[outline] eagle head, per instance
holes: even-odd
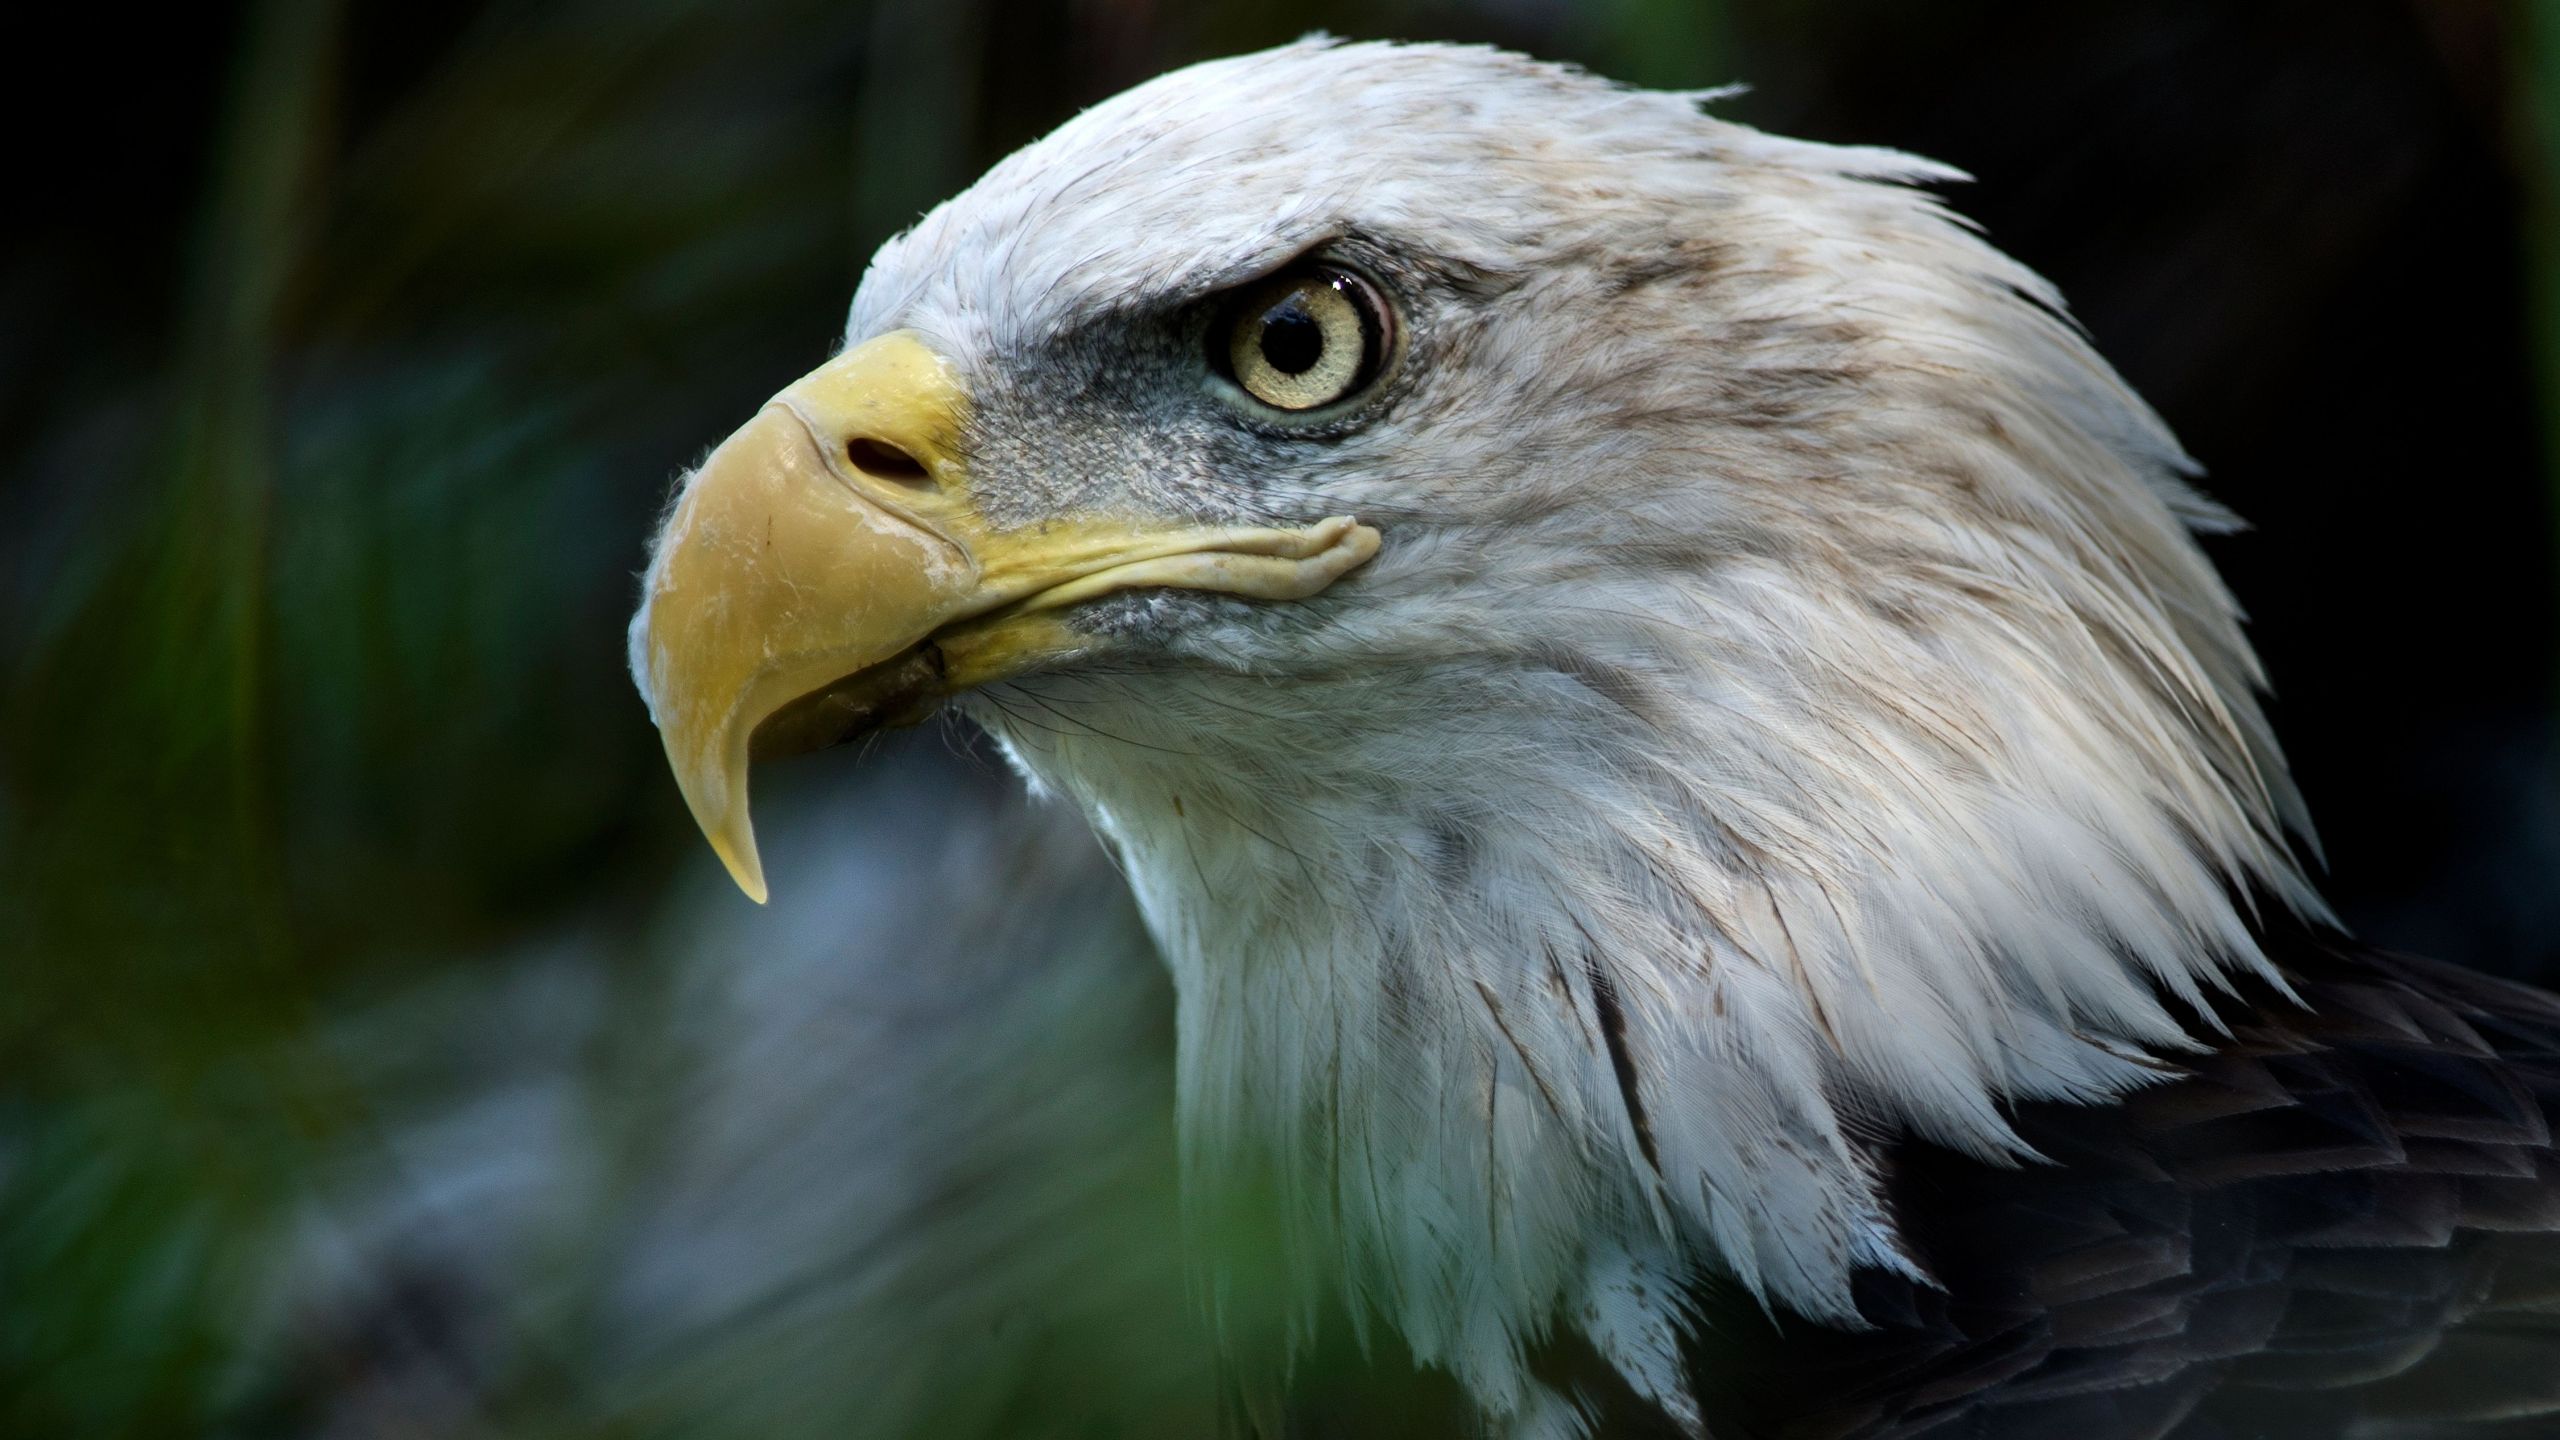
[[[1649,1280],[1706,1268],[1814,1317],[1855,1323],[1848,1280],[1861,1265],[1912,1270],[1879,1200],[1871,1143],[1907,1132],[1991,1158],[2023,1158],[2004,1101],[2107,1096],[2147,1080],[2231,973],[2262,969],[2248,897],[2317,912],[2287,836],[2304,829],[2233,605],[2192,536],[2227,526],[2169,432],[2085,341],[2053,290],[1918,188],[1955,172],[1893,151],[1794,142],[1711,117],[1697,95],[1641,91],[1485,48],[1309,42],[1178,71],[1081,114],[882,247],[854,298],[843,352],[779,393],[686,479],[649,566],[630,654],[685,797],[741,886],[764,898],[746,802],[749,762],[955,706],[994,736],[1036,786],[1074,799],[1118,852],[1176,980],[1186,1166],[1200,1193],[1257,1176],[1307,1299],[1384,1315],[1499,1414],[1535,1403],[1521,1348],[1562,1322],[1658,1394],[1678,1290]]]

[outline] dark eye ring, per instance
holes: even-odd
[[[1347,268],[1318,264],[1285,271],[1242,288],[1212,326],[1209,339],[1210,363],[1254,400],[1280,411],[1307,411],[1338,402],[1372,383],[1384,367],[1392,342],[1392,312],[1370,280]]]

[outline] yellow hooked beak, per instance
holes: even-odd
[[[944,697],[1090,648],[1054,612],[1115,590],[1172,586],[1275,601],[1312,596],[1376,553],[1378,532],[1342,516],[1301,528],[1186,527],[1107,518],[1060,520],[999,532],[975,508],[960,446],[969,400],[949,365],[909,332],[891,332],[853,348],[781,391],[713,453],[688,484],[657,548],[636,630],[639,678],[692,814],[742,890],[761,904],[767,893],[747,808],[750,759],[817,748],[880,726],[918,721]]]

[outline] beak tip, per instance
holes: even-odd
[[[750,901],[760,906],[768,903],[769,891],[753,841],[749,835],[742,845],[721,844],[715,839],[714,848],[732,880]]]
[[[730,878],[749,899],[760,906],[768,902],[769,895],[756,837],[747,813],[745,763],[742,756],[720,769],[707,781],[678,767],[679,783],[699,829]]]

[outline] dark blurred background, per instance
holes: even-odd
[[[863,259],[884,236],[1080,107],[1169,67],[1326,28],[1345,35],[1488,40],[1656,86],[1752,85],[1720,110],[1770,129],[1919,150],[1974,173],[1954,201],[2048,276],[2258,530],[2213,547],[2251,613],[2343,913],[2366,936],[2512,974],[2560,981],[2553,403],[2560,358],[2560,14],[2496,0],[1942,0],[1080,3],[563,0],[523,5],[264,3],[69,11],[7,96],[19,195],[0,268],[0,1436],[486,1436],[1196,1433],[1207,1365],[1171,1251],[1163,981],[1080,822],[1034,807],[958,729],[808,762],[766,824],[778,903],[758,912],[730,892],[686,820],[621,658],[636,569],[672,474],[831,348]]]

